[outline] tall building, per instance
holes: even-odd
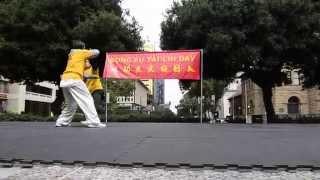
[[[155,80],[154,84],[153,97],[154,97],[153,100],[155,106],[163,104],[165,104],[165,85],[164,80]]]
[[[166,103],[164,101],[164,80],[159,80],[145,79],[141,81],[146,85],[146,86],[149,90],[150,94],[149,99],[150,99],[149,104],[153,104],[151,105],[156,106]],[[144,45],[144,51],[148,51],[151,52],[155,51],[155,46],[156,45],[152,44],[148,39]]]

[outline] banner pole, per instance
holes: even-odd
[[[108,120],[107,119],[108,115],[106,114],[108,114],[108,110],[107,105],[108,107],[107,103],[108,105],[108,100],[107,85],[107,77],[105,80],[105,112],[106,110],[105,115],[105,119],[106,117],[105,121],[107,125]]]
[[[201,56],[200,62],[201,60],[201,68],[200,66],[201,70],[201,76],[200,74],[201,78],[201,80],[200,84],[201,82],[200,87],[201,85],[200,89],[201,87],[200,98],[200,122],[202,125],[203,121],[203,49],[200,50],[201,54],[200,56]]]
[[[105,121],[107,125],[108,119],[107,121],[108,114],[107,116],[108,110],[108,104],[107,106],[108,102],[108,98],[107,85],[107,76],[105,79],[105,88],[104,86],[105,92]],[[107,55],[107,54],[106,55],[105,68],[108,62]]]

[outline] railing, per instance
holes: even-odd
[[[36,93],[28,91],[26,93],[26,100],[35,100],[43,102],[48,102],[52,103],[55,99],[55,97],[52,97],[54,96],[44,94]]]

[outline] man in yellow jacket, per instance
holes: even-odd
[[[86,121],[81,122],[86,126],[92,128],[102,128],[107,126],[101,122],[96,111],[93,99],[88,89],[83,81],[83,78],[86,60],[93,58],[99,55],[99,50],[95,49],[89,50],[85,49],[85,44],[80,41],[73,41],[73,49],[70,51],[66,68],[61,77],[60,86],[62,89],[65,101],[65,105],[61,113],[56,122],[56,127],[70,126],[72,119],[74,115],[77,110],[78,105],[85,115]]]
[[[102,84],[100,79],[98,67],[93,67],[88,60],[86,63],[86,67],[84,73],[84,80],[88,89],[92,96],[94,100],[95,106],[98,113],[101,114],[105,112],[104,99],[104,93]]]

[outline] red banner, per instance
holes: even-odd
[[[103,74],[104,78],[133,79],[181,79],[200,80],[200,63],[201,55],[200,50],[190,50],[188,51],[172,51],[150,52],[132,52],[110,53],[106,53],[106,62]]]

